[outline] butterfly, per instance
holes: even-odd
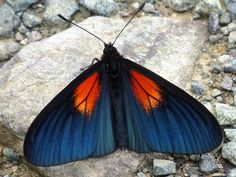
[[[70,83],[40,112],[31,125],[26,135],[24,143],[24,155],[26,160],[33,165],[42,166],[50,166],[57,165],[90,157],[98,157],[111,153],[119,148],[124,149],[129,149],[140,153],[155,152],[182,154],[199,154],[211,151],[221,145],[223,140],[222,130],[215,117],[199,102],[187,93],[155,73],[132,61],[123,57],[114,46],[114,42],[107,44],[104,41],[104,46],[103,54],[100,60],[93,64],[84,71]]]

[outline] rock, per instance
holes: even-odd
[[[218,102],[223,103],[223,99],[222,96],[217,96],[216,99]]]
[[[231,91],[232,90],[233,82],[231,78],[227,76],[226,75],[223,79],[223,81],[221,83],[221,87],[226,90]]]
[[[23,34],[25,34],[29,32],[30,31],[25,25],[21,24],[18,28],[18,31]]]
[[[229,52],[230,55],[234,57],[236,56],[236,49],[230,49]]]
[[[226,6],[229,12],[235,15],[236,15],[236,1],[234,0],[224,0]]]
[[[216,160],[214,156],[209,153],[205,154],[204,153],[201,157],[201,160],[199,165],[200,171],[202,171],[204,173],[209,174],[214,172],[218,169],[218,165]]]
[[[226,159],[232,163],[232,164],[236,165],[236,141],[233,141],[229,142],[223,145],[222,148],[222,157]]]
[[[108,16],[114,15],[118,10],[118,7],[116,3],[112,0],[80,0],[80,4],[85,7],[92,12],[99,15]]]
[[[217,13],[210,13],[208,23],[209,32],[212,34],[215,34],[217,31],[219,27],[219,14]]]
[[[24,39],[24,36],[19,32],[18,31],[15,35],[15,39],[16,41],[20,41]]]
[[[14,151],[16,150],[9,148],[4,148],[3,151],[4,156],[6,156],[9,161],[14,162],[15,161],[16,163],[19,159],[19,154]]]
[[[235,177],[236,175],[236,168],[232,168],[234,169],[230,169],[228,172],[227,177]]]
[[[231,57],[230,55],[223,55],[219,57],[218,60],[221,64],[222,62],[222,64],[227,62],[230,61]]]
[[[225,133],[227,138],[232,141],[236,141],[236,129],[224,129]]]
[[[146,3],[143,9],[143,11],[148,13],[152,13],[156,11],[154,5],[150,3]]]
[[[200,1],[198,0],[170,0],[168,6],[169,4],[170,8],[174,10],[174,11],[181,12],[186,11],[190,9],[195,7],[195,5]]]
[[[219,103],[215,103],[216,117],[220,124],[221,125],[235,125],[236,123],[236,107],[230,106],[226,104]]]
[[[23,137],[34,118],[50,100],[81,72],[80,69],[91,64],[93,58],[102,56],[103,44],[99,42],[96,38],[75,27],[72,27],[67,30],[56,34],[46,39],[29,44],[20,50],[16,56],[0,68],[0,122],[8,127],[18,135]],[[141,17],[133,20],[115,44],[119,52],[125,57],[139,63],[169,80],[184,89],[191,80],[191,76],[196,61],[207,38],[207,25],[198,22],[186,21],[156,17]],[[131,152],[116,151],[116,152],[104,157],[98,158],[90,158],[85,160],[49,168],[43,168],[43,173],[48,176],[73,177],[79,176],[82,177],[95,177],[120,176],[133,177],[138,166],[145,159],[144,155]],[[105,41],[113,41],[117,34],[126,22],[120,19],[111,19],[97,16],[88,18],[79,24],[100,37]]]
[[[138,174],[137,172],[137,177],[146,177],[146,176],[143,172],[139,172]]]
[[[8,4],[9,3],[11,6],[12,8],[13,6],[14,11],[19,12],[17,11],[22,11],[26,10],[29,6],[39,1],[37,0],[6,0]]]
[[[13,10],[9,5],[5,3],[6,4],[0,5],[0,18],[1,16],[0,21],[0,36],[9,36],[11,34],[14,27],[14,18],[15,14]]]
[[[220,30],[224,36],[225,36],[229,35],[229,31],[228,26],[223,26],[225,27],[220,28]]]
[[[235,44],[236,42],[236,31],[232,31],[232,33],[231,31],[229,35],[228,42],[231,44]]]
[[[59,14],[60,14],[69,19],[71,19],[71,17],[79,8],[78,4],[76,0],[46,0],[46,9],[43,15],[43,17],[46,23],[50,25],[60,25],[66,22],[64,21],[57,16]]]
[[[223,35],[222,34],[219,34],[215,35],[210,35],[209,38],[210,43],[214,44],[215,43],[219,42],[219,39],[220,41],[223,37]]]
[[[30,28],[34,27],[41,24],[42,22],[42,18],[33,14],[28,12],[24,12],[22,16],[22,18],[24,25]]]
[[[172,174],[176,172],[176,166],[175,162],[169,160],[165,160],[155,159],[153,161],[153,174],[154,176],[165,175]]]
[[[212,72],[215,74],[220,74],[222,70],[221,66],[217,64],[215,65],[214,66]]]
[[[220,14],[222,11],[222,7],[220,1],[221,0],[200,0],[198,4],[196,5],[195,10],[197,13],[201,14],[208,15],[212,13],[216,13]]]
[[[6,60],[10,59],[11,57],[15,55],[15,53],[19,51],[21,47],[19,44],[10,39],[8,40],[0,40],[0,62]]]
[[[236,87],[232,88],[232,89],[234,96],[234,104],[236,107]],[[236,83],[236,77],[233,78],[234,83]]]
[[[229,24],[228,25],[229,32],[236,31],[236,23],[234,22],[233,22]]]
[[[231,61],[225,64],[224,68],[224,72],[229,73],[236,73],[236,57],[234,57]]]
[[[37,31],[34,31],[30,32],[26,34],[27,36],[28,42],[32,42],[37,41],[42,39],[42,37],[41,33],[40,33]]]
[[[230,13],[226,12],[223,12],[220,16],[220,24],[223,25],[228,25],[231,21],[231,17]]]
[[[213,89],[211,95],[213,96],[211,97],[216,97],[221,95],[221,91],[217,89]]]
[[[201,95],[204,91],[204,85],[202,85],[199,81],[195,80],[194,79],[191,83],[191,90],[194,94],[198,94]]]

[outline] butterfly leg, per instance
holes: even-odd
[[[93,62],[89,65],[80,69],[82,71],[83,71],[91,66],[95,63],[96,60],[96,62],[101,61],[97,58],[95,58],[91,61]]]

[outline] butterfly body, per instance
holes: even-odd
[[[56,96],[38,115],[31,125],[27,133],[24,144],[24,154],[27,161],[35,165],[42,166],[48,166],[61,164],[90,157],[96,157],[105,155],[114,151],[118,148],[126,148],[138,152],[160,152],[182,154],[196,154],[208,152],[220,146],[223,140],[222,131],[215,117],[202,105],[188,94],[176,86],[149,70],[121,56],[115,47],[111,44],[105,44],[101,60],[91,66],[77,77]]]

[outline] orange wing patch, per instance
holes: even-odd
[[[77,87],[74,92],[74,106],[76,109],[78,111],[84,115],[90,117],[94,109],[96,103],[99,97],[101,89],[100,81],[99,80],[99,75],[101,75],[97,72],[96,72],[90,76],[85,80],[78,86]]]
[[[132,69],[130,70],[131,78],[131,86],[134,93],[136,97],[142,106],[143,106],[147,113],[149,113],[150,112],[152,108],[156,108],[159,106],[163,99],[163,95],[161,90],[157,84],[152,80],[148,77]]]

